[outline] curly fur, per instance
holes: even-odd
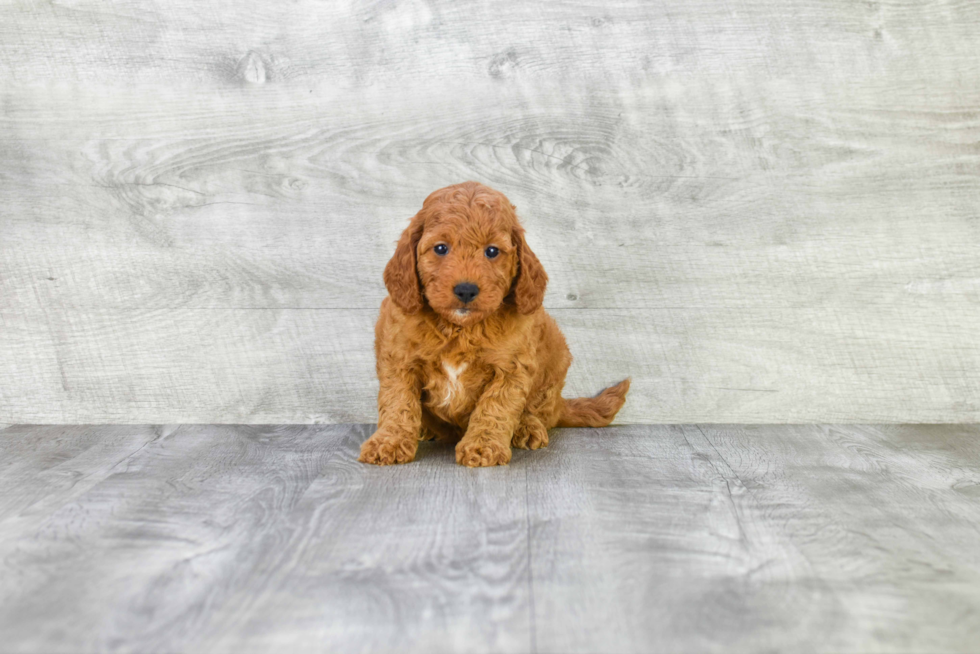
[[[456,462],[470,467],[508,464],[512,447],[535,449],[548,445],[548,430],[553,427],[606,426],[622,406],[630,384],[628,378],[594,398],[562,399],[561,392],[572,357],[556,322],[541,308],[548,278],[541,264],[527,244],[514,207],[503,194],[473,181],[440,189],[428,196],[401,236],[383,275],[390,296],[384,299],[375,329],[375,347],[380,385],[378,430],[361,446],[360,461],[382,465],[413,461],[419,440],[438,439],[456,441]],[[454,294],[453,288],[462,281],[479,285],[479,295],[465,306]],[[501,252],[494,260],[484,255],[490,244]],[[432,249],[440,243],[448,246],[449,252],[441,257]]]

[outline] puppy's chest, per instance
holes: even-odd
[[[473,409],[491,375],[489,367],[478,358],[458,356],[447,356],[428,363],[425,368],[424,403],[431,411],[445,420],[452,422],[470,413]]]

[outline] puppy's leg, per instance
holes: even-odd
[[[538,449],[549,445],[548,429],[556,425],[561,409],[561,393],[564,383],[564,377],[570,357],[551,359],[552,366],[542,377],[540,386],[531,393],[512,440],[512,446],[525,449]]]
[[[456,446],[456,459],[458,463],[470,467],[502,465],[509,463],[511,456],[511,441],[526,403],[528,380],[527,375],[519,372],[510,374],[498,371],[494,378],[486,388],[470,418],[466,433]]]
[[[412,462],[416,454],[421,428],[422,408],[420,398],[420,385],[417,377],[411,372],[388,370],[381,369],[379,373],[380,388],[378,397],[379,415],[378,427],[375,433],[362,444],[359,460],[365,463],[380,465]]]
[[[512,439],[512,447],[524,449],[537,449],[548,446],[549,441],[548,432],[543,423],[538,417],[526,410],[521,417]]]
[[[549,442],[548,430],[556,426],[559,420],[563,406],[561,395],[568,369],[571,362],[571,356],[564,338],[553,319],[546,317],[542,337],[537,349],[538,376],[512,441],[514,447],[537,449],[547,446]]]

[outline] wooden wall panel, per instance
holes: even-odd
[[[387,2],[200,4],[180,3],[17,3],[0,8],[0,422],[285,422],[374,420],[371,324],[384,291],[380,274],[395,239],[428,191],[472,178],[499,188],[515,202],[552,280],[545,302],[566,330],[576,359],[569,392],[589,393],[630,373],[636,385],[624,422],[980,421],[980,81],[980,3],[716,2],[509,3]]]

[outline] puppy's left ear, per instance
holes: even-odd
[[[518,260],[518,270],[513,286],[513,295],[515,303],[519,311],[524,314],[530,314],[542,306],[548,279],[547,275],[542,265],[525,240],[523,228],[517,226],[512,233],[512,238],[517,248]]]

